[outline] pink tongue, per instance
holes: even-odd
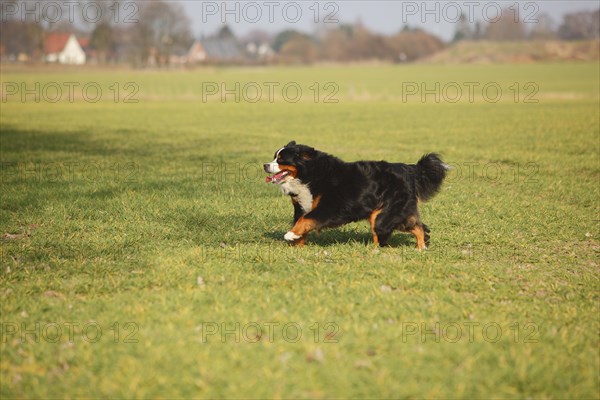
[[[286,171],[282,171],[272,176],[267,176],[265,180],[266,183],[272,182],[274,183],[278,181],[281,177],[281,176],[285,174]]]

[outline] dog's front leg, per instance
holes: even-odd
[[[315,229],[319,229],[324,226],[323,219],[324,215],[323,212],[326,207],[321,206],[321,197],[319,194],[313,201],[311,211],[301,216],[295,222],[291,230],[284,235],[284,239],[289,242],[293,242],[293,244],[302,246],[305,242],[306,236],[309,232]]]
[[[305,214],[304,211],[301,206],[295,198],[295,197],[291,196],[292,201],[294,208],[294,212],[293,225],[295,225],[301,217]],[[298,239],[290,241],[292,245],[302,247],[305,243],[306,235],[304,235]]]
[[[295,198],[296,197],[291,196],[293,207],[294,205],[294,213],[293,224],[297,223],[297,222],[304,214],[304,212],[301,206]]]
[[[284,239],[289,242],[293,242],[301,239],[311,231],[319,227],[320,225],[316,219],[310,217],[310,213],[303,216],[298,219],[290,231],[289,231],[284,235]],[[302,239],[302,244],[304,241]]]

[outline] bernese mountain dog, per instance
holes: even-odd
[[[279,185],[284,193],[290,196],[294,207],[294,225],[284,236],[285,240],[296,245],[304,245],[307,234],[311,231],[340,226],[351,222],[368,219],[370,223],[374,242],[380,246],[387,245],[394,230],[412,233],[416,239],[418,250],[426,249],[429,242],[429,228],[420,219],[417,203],[426,201],[433,197],[439,190],[449,167],[434,153],[425,155],[415,164],[391,163],[384,161],[369,161],[345,162],[329,154],[317,150],[311,147],[292,141],[275,152],[273,161],[264,164],[264,169],[269,175],[265,182]]]

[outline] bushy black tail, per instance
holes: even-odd
[[[420,201],[426,201],[433,197],[439,190],[449,168],[449,166],[443,163],[438,154],[434,153],[430,153],[423,156],[416,165],[416,186],[418,197]]]

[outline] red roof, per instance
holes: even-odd
[[[54,32],[46,35],[44,42],[44,51],[46,54],[59,53],[63,50],[67,42],[71,35],[70,33],[62,33]]]
[[[90,40],[86,38],[78,38],[78,41],[81,47],[85,49],[86,48],[89,46],[89,42]]]

